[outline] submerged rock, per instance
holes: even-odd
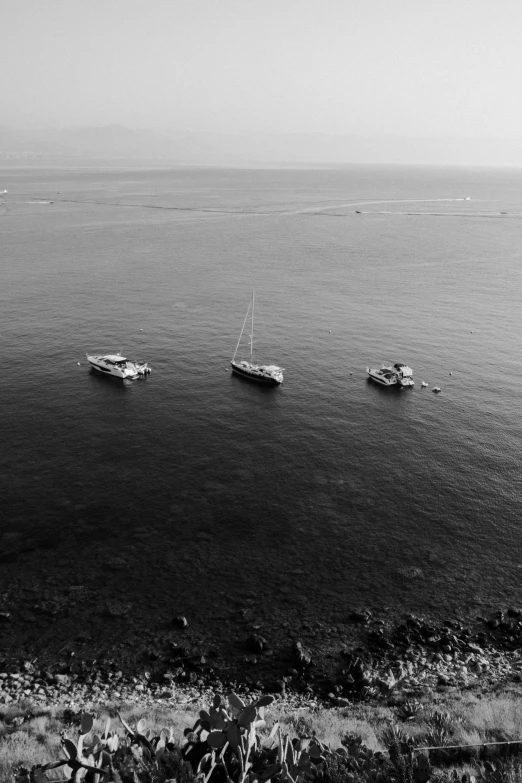
[[[268,644],[267,640],[259,634],[253,633],[246,639],[245,644],[248,649],[255,653],[260,653],[267,649]]]
[[[372,616],[368,610],[363,610],[361,611],[353,611],[348,615],[348,619],[352,622],[357,623],[368,623]]]
[[[301,669],[309,667],[312,663],[312,658],[310,652],[305,649],[300,641],[297,641],[294,646],[294,662],[295,666]]]

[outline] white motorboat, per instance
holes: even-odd
[[[367,372],[370,379],[384,386],[391,386],[398,385],[402,387],[410,386],[414,386],[413,372],[411,368],[406,365],[399,363],[392,365],[387,365],[383,364],[380,369],[373,369],[367,368]]]
[[[129,360],[120,354],[99,355],[87,354],[87,359],[92,368],[101,374],[108,375],[122,379],[127,379],[131,380],[139,378],[149,374],[151,370],[147,363],[140,363]]]
[[[367,368],[367,372],[370,379],[383,386],[390,386],[397,385],[397,376],[395,372],[393,372],[392,368],[384,364],[380,369],[375,369]]]
[[[398,363],[393,365],[394,368],[397,373],[398,385],[405,387],[410,386],[414,386],[413,371],[409,366],[402,364]]]
[[[266,385],[274,386],[283,383],[283,368],[273,364],[261,365],[253,360],[254,311],[254,292],[253,290],[251,303],[249,305],[238,341],[231,363],[233,373],[241,377]],[[236,355],[239,349],[242,336],[250,312],[251,316],[251,324],[249,360],[236,361]]]

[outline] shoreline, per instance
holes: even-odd
[[[458,690],[486,692],[522,683],[522,610],[510,608],[489,618],[477,618],[474,629],[455,619],[436,626],[413,615],[404,616],[403,622],[387,625],[367,611],[351,612],[342,638],[288,637],[284,646],[276,649],[252,625],[240,646],[224,642],[221,649],[212,648],[188,628],[184,617],[176,617],[168,631],[132,653],[94,656],[92,644],[64,644],[60,651],[49,650],[38,656],[28,649],[4,648],[0,656],[0,705],[12,705],[21,700],[33,700],[35,704],[73,702],[78,704],[120,702],[152,705],[179,703],[179,699],[200,700],[215,692],[270,693],[291,703],[331,707],[346,707],[356,704],[389,704]],[[3,628],[10,619],[3,616]]]

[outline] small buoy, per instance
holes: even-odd
[[[143,331],[142,327],[141,329],[140,327],[140,331]]]
[[[450,377],[452,374],[452,372],[449,372]]]
[[[352,375],[354,373],[350,372],[349,374]]]
[[[77,363],[79,367],[80,365],[81,367],[80,362]]]
[[[471,330],[471,333],[473,333],[473,330]]]

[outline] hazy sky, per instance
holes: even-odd
[[[522,4],[519,0],[259,0],[0,0],[0,125],[56,127],[118,123],[134,127],[178,130],[291,132],[522,137]]]

